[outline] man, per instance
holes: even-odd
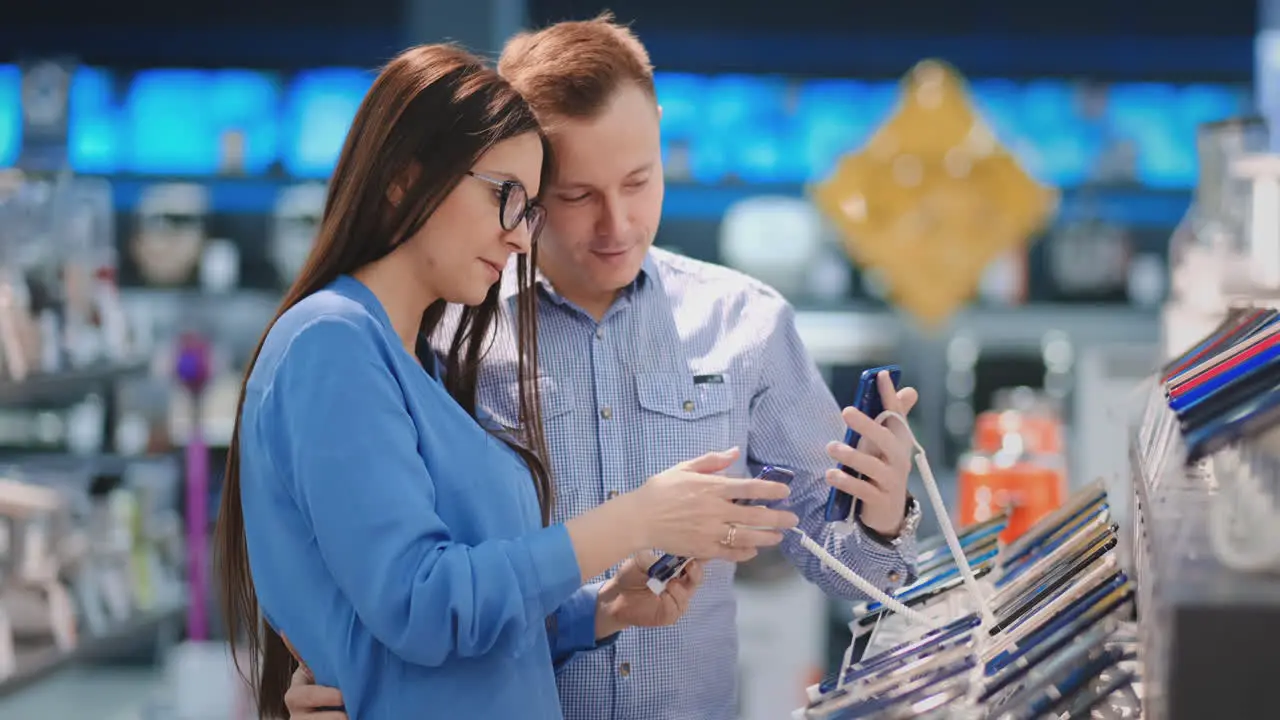
[[[651,248],[661,213],[663,185],[657,102],[648,54],[632,32],[606,18],[562,23],[510,40],[498,68],[531,103],[551,138],[554,169],[542,196],[549,223],[538,245],[543,416],[557,495],[555,522],[563,521],[643,483],[652,474],[708,451],[737,446],[746,450],[734,474],[753,474],[766,463],[795,470],[789,508],[799,516],[802,529],[869,580],[889,590],[911,580],[918,506],[905,494],[912,447],[907,439],[848,409],[842,421],[837,405],[797,335],[793,309],[776,291],[740,273]],[[610,643],[572,658],[557,675],[567,720],[730,720],[735,717],[737,658],[733,564],[707,562],[702,586],[675,625],[627,629]],[[513,341],[507,327],[494,342],[481,383],[481,402],[506,422],[516,418]],[[781,546],[792,563],[827,593],[850,600],[862,597],[852,586],[820,565],[791,534]],[[861,521],[849,528],[835,528],[822,520],[829,482],[862,499]],[[296,686],[290,702],[297,720],[309,717],[300,710],[338,703],[335,690]],[[852,452],[837,442],[848,423],[878,446],[871,452]],[[905,414],[915,402],[914,390],[887,395],[886,407]],[[867,474],[868,482],[832,469],[837,460]],[[514,283],[506,281],[502,297],[514,302]]]

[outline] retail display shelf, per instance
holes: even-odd
[[[87,395],[121,379],[143,375],[149,370],[149,364],[143,360],[129,363],[104,363],[57,373],[32,375],[21,381],[0,380],[0,407],[8,407],[71,404],[78,402]]]
[[[1149,404],[1155,409],[1130,442],[1133,501],[1132,521],[1126,533],[1132,544],[1133,570],[1139,586],[1140,646],[1147,672],[1143,717],[1149,720],[1186,720],[1209,717],[1266,717],[1274,712],[1270,698],[1274,684],[1270,669],[1280,665],[1280,575],[1238,571],[1221,562],[1210,534],[1219,497],[1253,461],[1245,448],[1227,449],[1208,462],[1187,467],[1183,462],[1184,448],[1163,397],[1154,397]]]
[[[19,647],[17,654],[17,670],[11,677],[0,681],[0,697],[13,694],[74,663],[123,654],[157,641],[167,633],[176,634],[184,617],[185,605],[174,605],[147,611],[139,611],[130,619],[102,635],[82,637],[76,649],[66,652],[50,647],[26,650]]]

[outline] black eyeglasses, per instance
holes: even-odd
[[[545,219],[545,208],[538,202],[529,198],[526,188],[519,181],[500,179],[469,171],[468,175],[491,185],[499,190],[499,202],[500,224],[505,231],[514,231],[519,225],[520,221],[525,220],[532,241],[537,239]]]

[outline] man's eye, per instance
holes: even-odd
[[[581,194],[569,196],[561,196],[561,200],[565,202],[572,203],[580,202],[584,200],[588,197],[588,193],[581,193]]]

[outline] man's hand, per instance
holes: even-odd
[[[285,696],[285,700],[290,720],[348,720],[347,714],[341,710],[333,710],[343,706],[343,699],[340,692],[335,688],[316,685],[312,674],[305,665],[301,665],[292,678],[290,687]]]
[[[629,626],[650,627],[670,625],[679,620],[687,609],[690,600],[703,578],[702,564],[696,560],[689,562],[682,574],[668,583],[662,595],[655,595],[647,586],[647,570],[658,557],[652,551],[646,551],[638,556],[625,561],[617,573],[604,584],[599,593],[597,616],[597,638],[604,638]]]
[[[865,526],[886,537],[897,537],[905,519],[907,482],[911,469],[914,446],[910,435],[901,422],[891,418],[886,425],[880,425],[856,408],[850,407],[843,410],[842,416],[847,425],[862,436],[857,449],[839,442],[832,442],[827,446],[828,455],[837,462],[866,476],[865,481],[833,467],[825,475],[828,483],[862,501],[860,520]],[[905,418],[918,399],[918,394],[912,387],[896,391],[887,372],[881,372],[876,379],[885,410],[897,412]]]

